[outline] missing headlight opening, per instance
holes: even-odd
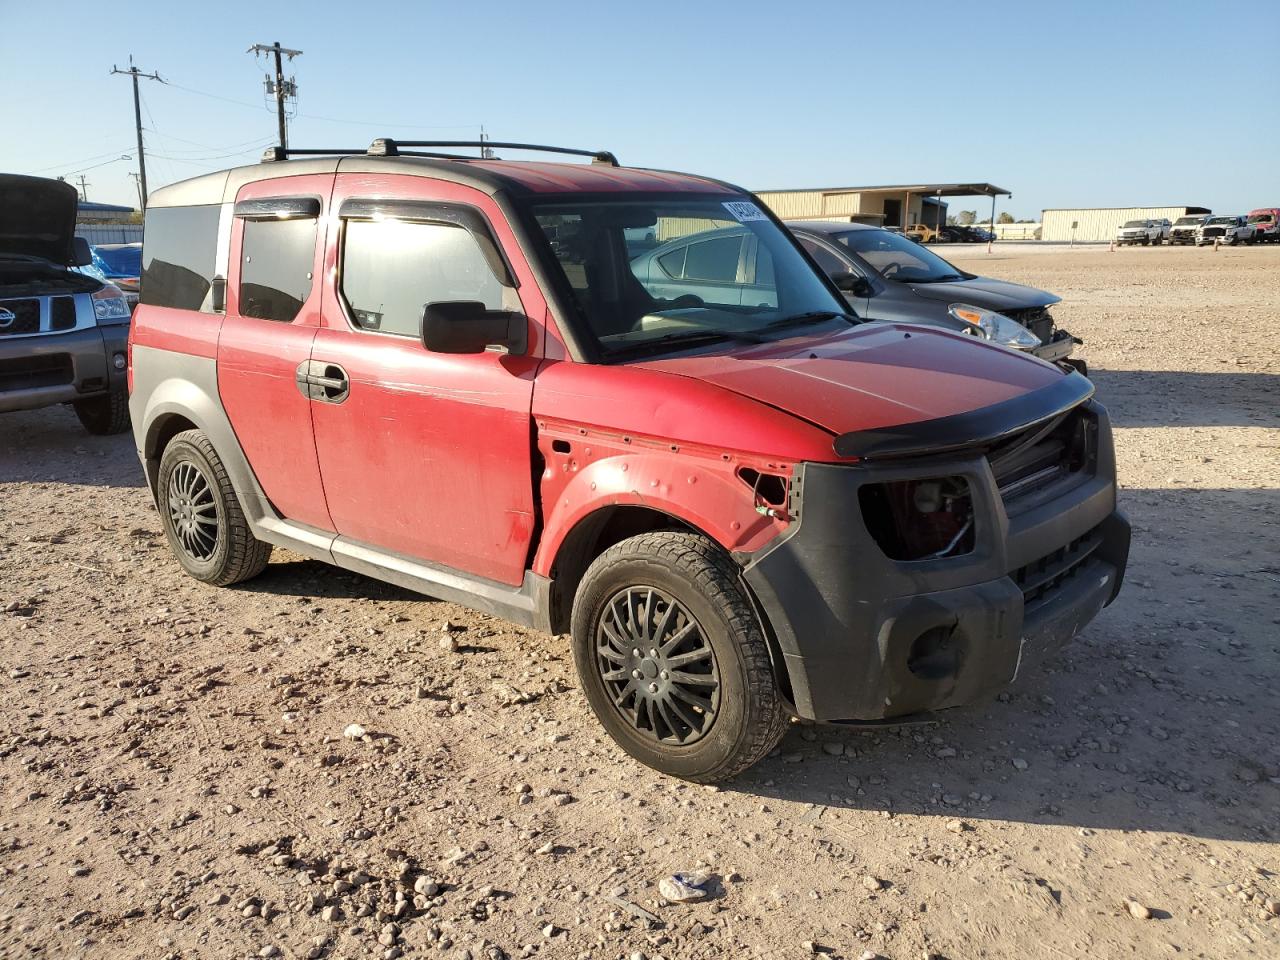
[[[740,479],[752,488],[757,501],[775,507],[781,507],[785,505],[787,497],[787,483],[786,478],[773,474],[764,473],[748,467],[742,467],[737,471]]]
[[[975,541],[972,500],[968,481],[962,477],[953,476],[869,484],[859,488],[859,499],[864,521],[873,538],[890,559],[904,561],[939,559],[967,554],[973,550]]]

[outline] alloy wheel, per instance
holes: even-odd
[[[217,546],[221,520],[212,488],[207,478],[196,464],[185,459],[175,467],[169,478],[167,503],[171,526],[182,548],[192,560],[207,561],[213,557]]]
[[[628,587],[615,593],[605,606],[597,624],[595,646],[597,670],[615,707],[637,732],[652,740],[679,745],[693,744],[708,733],[716,719],[720,698],[720,679],[714,652],[698,621],[678,600],[653,587]]]

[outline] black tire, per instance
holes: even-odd
[[[90,434],[102,436],[120,434],[130,429],[131,424],[129,415],[127,390],[123,387],[111,389],[107,394],[83,400],[75,401],[73,405],[75,412],[82,425]]]
[[[260,541],[253,536],[223,464],[209,439],[197,429],[176,434],[161,456],[157,487],[157,501],[162,523],[171,548],[180,565],[192,577],[215,586],[227,586],[255,577],[267,566],[272,549],[271,544]]]
[[[786,730],[789,719],[776,683],[766,638],[741,583],[737,566],[716,544],[702,536],[680,531],[641,534],[612,546],[590,565],[574,597],[572,631],[575,665],[591,708],[612,738],[632,757],[663,773],[702,784],[724,780],[755,764],[774,748]],[[620,652],[615,637],[622,632],[625,648],[637,637],[649,637],[657,646]],[[711,708],[702,710],[685,697],[692,691]],[[631,622],[623,625],[618,610],[625,610]],[[626,635],[627,626],[639,632]]]

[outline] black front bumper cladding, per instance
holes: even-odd
[[[1091,468],[1067,475],[1036,494],[1005,506],[985,456],[970,451],[904,463],[843,465],[806,463],[798,474],[798,519],[785,535],[748,562],[743,572],[778,642],[797,713],[813,720],[880,720],[969,703],[1008,685],[1026,663],[1050,653],[1074,637],[1119,591],[1127,560],[1130,532],[1128,521],[1116,508],[1114,455],[1108,421],[1100,405],[1090,404],[1098,417],[1097,455]],[[888,560],[865,525],[857,492],[863,484],[957,475],[970,481],[976,534],[974,549],[964,556],[904,562]]]

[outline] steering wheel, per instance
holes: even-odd
[[[901,270],[903,266],[900,262],[892,261],[880,267],[881,274],[886,278],[890,278],[891,275]]]
[[[696,295],[692,294],[684,294],[669,302],[669,308],[687,308],[700,307],[705,305],[705,301]]]

